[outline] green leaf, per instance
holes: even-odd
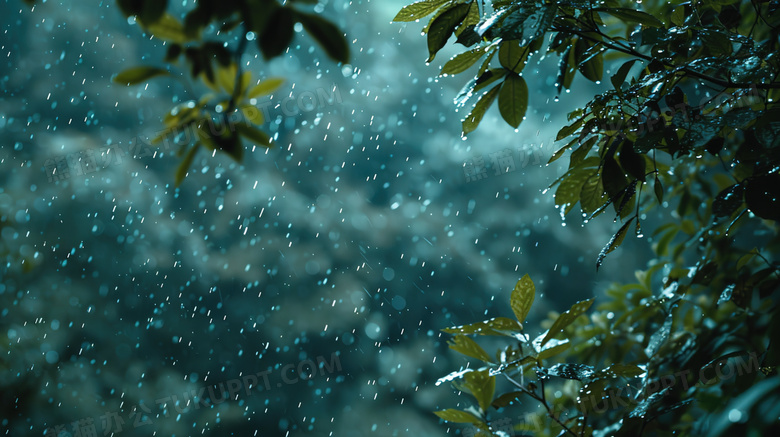
[[[243,124],[237,124],[235,127],[239,134],[255,144],[268,148],[272,147],[271,138],[264,132],[251,126]]]
[[[591,214],[596,211],[608,201],[608,197],[605,195],[600,173],[594,172],[585,182],[582,186],[580,197],[580,202],[583,213],[587,214]]]
[[[611,82],[616,90],[620,90],[631,68],[638,59],[633,59],[624,63],[618,70],[611,78]]]
[[[467,356],[479,359],[488,363],[492,361],[491,357],[472,339],[464,335],[457,335],[448,342],[449,347],[455,351]]]
[[[584,38],[579,38],[575,46],[575,59],[578,59],[577,67],[582,74],[588,79],[594,82],[597,82],[601,80],[603,73],[603,57],[598,48],[590,45]],[[592,50],[596,50],[596,52],[592,54]],[[580,62],[579,59],[585,57]]]
[[[576,168],[566,177],[562,180],[556,191],[554,196],[555,200],[555,205],[563,208],[562,214],[566,215],[580,199],[583,185],[592,175],[596,173],[597,169],[593,168]]]
[[[527,273],[517,282],[511,294],[510,301],[510,305],[512,310],[520,323],[523,323],[529,313],[535,297],[535,286],[529,275]]]
[[[630,225],[634,219],[634,216],[625,223],[621,227],[612,237],[605,247],[601,251],[598,256],[596,267],[597,271],[601,265],[606,255],[618,248],[622,243],[625,237]]]
[[[446,421],[454,423],[462,423],[481,424],[484,422],[480,418],[468,412],[459,410],[451,409],[442,410],[434,412],[437,416]]]
[[[451,0],[424,0],[403,7],[391,21],[398,22],[408,22],[415,21],[432,13],[439,9],[444,4],[449,2]]]
[[[175,187],[179,187],[182,182],[186,176],[190,167],[191,167],[194,158],[200,147],[200,143],[196,142],[190,149],[177,168],[175,176]]]
[[[463,131],[464,134],[468,134],[476,129],[484,116],[487,110],[496,98],[501,87],[501,85],[497,85],[482,96],[480,98],[475,105],[471,112],[462,123]]]
[[[556,137],[556,141],[561,140],[571,135],[575,132],[581,127],[584,122],[584,118],[580,118],[573,123],[560,129]]]
[[[654,191],[659,204],[663,204],[664,190],[664,189],[661,182],[657,176],[656,174],[654,181]]]
[[[537,358],[540,360],[544,360],[552,357],[568,349],[572,345],[568,339],[560,340],[555,339],[551,339],[546,345],[539,350]]]
[[[166,70],[160,68],[140,66],[142,67],[133,67],[119,73],[113,78],[113,82],[127,86],[139,84],[157,76],[169,75],[170,73]]]
[[[460,73],[466,70],[477,62],[486,53],[484,47],[479,47],[457,55],[451,58],[441,69],[441,75],[447,74],[452,75]]]
[[[575,321],[577,317],[578,317],[589,309],[595,299],[593,298],[575,303],[570,309],[563,313],[555,320],[542,341],[540,345],[542,347],[555,336],[561,332],[568,326]]]
[[[603,12],[625,21],[634,22],[652,27],[663,28],[663,23],[655,17],[645,12],[633,9],[625,8],[595,8],[592,10],[599,12]]]
[[[464,375],[464,381],[463,385],[472,395],[477,401],[481,409],[485,412],[490,407],[495,391],[495,376],[490,376],[490,368],[478,371],[470,372]]]
[[[513,74],[508,74],[503,82],[498,98],[498,106],[500,113],[505,121],[514,128],[517,128],[524,119],[528,103],[528,89],[525,80],[520,76]]]
[[[285,79],[280,77],[273,77],[265,80],[256,85],[250,89],[247,97],[251,99],[251,98],[255,98],[263,95],[267,95],[272,93],[280,87],[285,81]]]
[[[454,334],[466,334],[489,335],[510,336],[514,337],[514,335],[523,329],[522,325],[516,321],[505,317],[498,317],[487,320],[471,324],[442,329],[443,332]]]
[[[350,55],[349,44],[343,32],[331,22],[315,14],[299,13],[298,18],[304,28],[322,47],[330,58],[337,62],[348,63]]]
[[[437,52],[445,46],[447,41],[453,33],[455,29],[465,18],[469,9],[469,4],[460,3],[449,8],[440,15],[434,18],[428,30],[427,39],[429,54],[428,62],[432,62]]]

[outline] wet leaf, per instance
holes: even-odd
[[[481,360],[488,363],[492,361],[491,357],[473,340],[471,338],[464,335],[457,335],[448,342],[449,347],[453,350],[467,356]]]
[[[483,47],[479,47],[457,55],[451,58],[441,69],[441,75],[448,74],[452,75],[460,73],[472,66],[486,53]]]
[[[517,282],[511,294],[510,303],[512,310],[520,323],[523,323],[529,313],[535,297],[535,286],[529,275],[527,273]]]
[[[452,409],[443,410],[434,412],[435,415],[446,421],[454,423],[462,423],[481,424],[484,422],[480,418],[472,414],[465,411],[458,410]]]
[[[392,20],[395,22],[409,22],[418,20],[438,10],[441,6],[450,1],[451,0],[424,0],[403,7]]]
[[[563,331],[568,326],[589,309],[595,299],[593,298],[575,303],[570,309],[563,313],[555,320],[539,346],[542,347],[555,336]]]
[[[482,96],[480,98],[470,113],[462,123],[463,131],[464,134],[468,134],[476,129],[490,106],[496,98],[501,87],[501,85],[497,85]]]
[[[285,81],[285,79],[280,77],[273,77],[267,79],[256,85],[250,89],[247,98],[255,98],[263,95],[267,95],[272,93],[278,89]]]
[[[453,334],[466,334],[489,335],[495,335],[512,336],[523,329],[521,324],[514,320],[503,317],[497,317],[485,321],[454,327],[442,329],[442,331]]]
[[[432,62],[437,52],[445,46],[447,41],[453,33],[455,29],[465,18],[469,9],[469,5],[461,3],[453,6],[449,8],[438,16],[433,19],[427,34],[427,40],[429,55],[427,62]]]
[[[601,251],[599,254],[596,265],[596,269],[598,270],[606,256],[606,255],[610,253],[616,249],[621,245],[634,218],[633,217],[623,224],[617,233],[615,233],[605,247]]]
[[[498,98],[498,107],[503,119],[513,128],[517,128],[524,119],[528,103],[528,89],[525,80],[520,76],[513,74],[508,74],[503,83]]]
[[[721,191],[715,198],[712,205],[712,212],[717,217],[728,216],[735,212],[744,202],[744,197],[745,185],[741,183],[737,183]]]

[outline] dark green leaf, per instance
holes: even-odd
[[[630,226],[634,219],[633,217],[623,224],[616,234],[615,233],[605,247],[601,251],[598,256],[596,265],[596,269],[598,270],[606,256],[608,254],[618,248],[622,243]]]
[[[659,204],[662,204],[663,202],[664,193],[664,189],[659,179],[656,174],[654,181],[654,191]]]
[[[583,37],[577,40],[575,51],[576,49],[575,55],[585,58],[583,60],[577,63],[577,67],[582,74],[588,79],[594,82],[597,82],[601,80],[603,73],[603,57],[601,53],[592,51],[598,49],[591,46]]]
[[[148,25],[156,22],[161,19],[164,13],[166,12],[168,4],[168,0],[143,0],[143,6],[138,17],[138,18],[143,24]]]
[[[561,140],[571,135],[581,127],[584,121],[584,118],[580,118],[573,123],[560,129],[556,137],[556,141]]]
[[[589,309],[595,299],[591,298],[586,300],[575,303],[570,309],[560,315],[553,323],[541,343],[542,346],[564,330],[568,326],[576,320],[581,315]]]
[[[594,367],[588,365],[568,363],[562,363],[560,364],[556,364],[547,369],[547,373],[552,376],[557,376],[561,378],[581,381],[590,379],[596,373]]]
[[[728,216],[735,212],[744,202],[744,197],[745,185],[741,183],[737,183],[721,191],[715,198],[712,205],[712,212],[717,217]]]
[[[616,90],[620,90],[631,68],[638,59],[633,59],[624,63],[618,70],[611,78],[611,82]]]
[[[608,201],[608,197],[605,195],[600,173],[594,173],[583,183],[580,196],[580,202],[583,213],[587,214],[591,214],[596,211]]]
[[[499,110],[504,120],[513,128],[517,128],[523,120],[527,109],[528,99],[528,89],[525,80],[520,76],[513,74],[508,74],[503,83],[498,98],[498,104]]]
[[[338,62],[349,63],[349,45],[342,31],[329,21],[315,14],[298,13],[298,18],[304,28],[323,48],[330,58]]]
[[[294,36],[295,14],[290,8],[285,7],[281,7],[273,11],[270,19],[269,19],[261,36],[258,40],[258,45],[265,59],[268,60],[281,55],[288,48],[292,41]]]
[[[134,67],[123,71],[117,74],[112,80],[116,83],[126,85],[133,85],[141,83],[158,76],[169,75],[169,72],[163,69],[152,67],[146,67],[142,66],[140,67]]]
[[[631,141],[625,140],[618,153],[618,159],[625,172],[637,180],[644,181],[645,177],[646,161],[643,154],[641,155],[635,152]]]
[[[449,8],[438,16],[434,18],[428,30],[427,40],[429,53],[429,57],[426,62],[431,62],[434,58],[437,52],[445,46],[447,41],[453,33],[455,29],[465,18],[469,10],[469,5],[461,3],[453,6]]]
[[[505,68],[516,73],[522,72],[528,52],[528,48],[523,48],[518,40],[509,40],[507,41],[502,41],[499,47],[499,63]]]

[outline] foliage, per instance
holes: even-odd
[[[477,101],[463,121],[463,135],[473,132],[496,100],[501,117],[514,128],[523,120],[528,103],[528,90],[522,75],[530,59],[558,55],[557,93],[572,87],[578,74],[607,88],[569,116],[570,123],[557,133],[564,145],[549,161],[569,155],[568,171],[554,183],[556,205],[565,217],[577,204],[586,222],[612,208],[622,224],[598,256],[595,268],[632,233],[643,238],[642,224],[651,212],[664,218],[650,238],[657,257],[635,284],[614,285],[589,319],[581,314],[590,302],[577,304],[532,341],[520,325],[495,320],[444,331],[466,335],[502,335],[513,339],[493,358],[475,343],[456,336],[452,349],[485,362],[482,368],[457,371],[445,379],[474,396],[478,404],[461,413],[448,410],[436,414],[451,422],[472,423],[485,432],[502,435],[496,421],[517,399],[531,398],[540,403],[548,424],[531,426],[534,435],[626,435],[748,431],[777,425],[777,381],[778,349],[777,297],[780,269],[777,259],[780,185],[780,81],[780,14],[777,2],[721,0],[645,2],[531,1],[422,0],[401,9],[394,21],[415,21],[432,14],[426,28],[430,63],[453,35],[467,50],[443,64],[441,75],[475,73],[454,101],[458,107]],[[711,384],[701,379],[702,371],[737,361],[754,359],[763,372],[751,372]],[[533,287],[517,284],[510,304],[520,324],[524,323]],[[495,383],[482,379],[500,377],[506,378],[512,391],[494,397]],[[676,384],[661,388],[660,381],[671,375]],[[517,424],[514,430],[528,430],[528,423]],[[625,394],[626,382],[638,388]],[[563,331],[565,339],[552,338]]]
[[[250,72],[242,70],[241,58],[250,39],[255,41],[265,61],[283,55],[293,43],[294,27],[298,22],[317,41],[332,60],[346,63],[349,59],[349,47],[344,35],[334,24],[317,14],[301,10],[318,2],[310,0],[202,0],[181,16],[170,11],[168,0],[117,0],[118,7],[125,16],[134,17],[146,34],[164,41],[168,48],[164,59],[165,67],[144,66],[132,67],[117,74],[113,79],[116,84],[131,85],[142,84],[153,78],[174,76],[186,84],[184,74],[176,74],[175,67],[182,57],[186,63],[191,77],[200,81],[209,89],[196,100],[184,101],[174,106],[164,118],[165,130],[151,141],[154,145],[167,140],[174,143],[182,160],[175,177],[177,187],[182,182],[201,146],[213,152],[218,151],[225,153],[238,162],[242,161],[244,146],[241,140],[264,147],[271,147],[272,138],[257,127],[265,121],[253,99],[274,92],[284,81],[276,78],[254,81]],[[26,0],[32,6],[36,0]],[[237,40],[233,48],[230,43]]]

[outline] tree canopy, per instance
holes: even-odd
[[[519,280],[509,300],[517,320],[498,318],[443,330],[454,335],[449,346],[475,363],[442,379],[475,398],[472,403],[436,412],[445,421],[470,424],[481,434],[504,435],[513,430],[542,435],[722,435],[732,431],[743,435],[778,427],[778,392],[778,291],[780,268],[777,260],[780,183],[779,31],[778,2],[721,0],[645,2],[423,0],[402,8],[393,21],[410,22],[432,15],[423,31],[427,36],[429,63],[451,39],[468,49],[444,63],[440,75],[473,74],[454,101],[458,108],[474,102],[462,125],[463,135],[473,132],[494,102],[506,123],[517,128],[525,117],[529,95],[523,74],[530,62],[558,56],[558,75],[550,94],[576,88],[577,75],[603,87],[585,106],[568,114],[570,123],[560,129],[557,138],[565,144],[551,156],[550,162],[569,156],[568,170],[552,184],[556,205],[564,217],[578,206],[585,223],[611,209],[620,226],[594,262],[597,269],[630,233],[644,238],[643,224],[648,216],[659,217],[649,239],[657,257],[633,284],[615,284],[587,316],[594,300],[581,301],[537,330],[522,326],[534,300],[534,285],[528,275]],[[505,336],[508,342],[493,356],[470,338],[475,335]],[[540,408],[527,409],[528,399],[536,401]],[[746,371],[732,372],[738,363]]]

